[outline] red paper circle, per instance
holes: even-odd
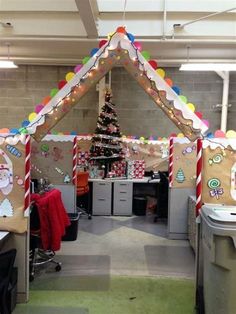
[[[66,80],[62,80],[58,82],[58,88],[61,89],[67,84],[67,81]]]
[[[158,66],[157,62],[154,60],[150,60],[147,62],[151,65],[154,70],[156,70]]]

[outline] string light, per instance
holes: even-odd
[[[94,62],[92,66],[88,70],[70,92],[61,99],[59,99],[55,106],[54,106],[46,113],[37,118],[35,122],[30,124],[30,126],[25,127],[24,130],[28,131],[29,127],[31,127],[38,123],[38,122],[49,114],[53,114],[54,110],[62,104],[65,104],[66,102],[71,100],[70,97],[72,93],[75,94],[77,93],[75,88],[79,88],[81,91],[85,88],[81,86],[81,82],[82,84],[88,76],[92,76],[91,70],[97,69],[98,67],[99,59],[101,55],[108,56],[108,51],[106,50],[111,50],[116,49],[110,44],[113,37],[118,32],[116,32],[110,36],[109,40],[100,53],[93,56]],[[131,58],[139,64],[139,70],[141,65],[142,73],[140,73],[141,78],[143,75],[149,82],[151,86],[147,88],[148,92],[152,91],[157,93],[158,97],[158,101],[155,102],[162,106],[161,107],[166,109],[170,113],[174,116],[172,117],[178,119],[174,113],[174,112],[169,110],[168,106],[163,102],[160,96],[166,96],[166,94],[156,88],[156,83],[152,79],[152,77],[147,77],[147,72],[145,68],[145,64],[140,61],[138,54],[138,50],[131,41],[131,45],[135,51],[136,57]],[[191,123],[188,122],[187,124],[182,123],[184,125],[188,126],[195,134],[195,130],[192,126],[190,127]],[[104,64],[105,63],[103,59],[99,63]],[[118,60],[122,57],[118,56],[116,57]],[[125,50],[125,54],[129,51]],[[178,125],[182,124],[179,121]],[[54,119],[57,120],[57,118]]]

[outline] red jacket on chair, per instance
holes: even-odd
[[[66,227],[70,225],[70,220],[67,214],[61,198],[61,193],[58,189],[53,189],[52,191],[46,192],[42,195],[36,194],[31,194],[31,200],[34,201],[38,209],[39,216],[40,220],[40,234],[42,245],[43,250],[51,250],[56,251],[60,249],[62,236],[65,235],[65,231]]]

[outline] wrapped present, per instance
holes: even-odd
[[[127,172],[128,179],[129,178],[135,178],[142,179],[144,177],[145,171],[145,161],[143,160],[131,160],[133,161],[128,161]]]
[[[112,162],[111,170],[114,174],[115,172],[115,177],[122,177],[126,176],[126,169],[127,165],[126,161],[122,160],[123,161],[117,161],[113,163]]]
[[[77,164],[80,166],[85,166],[87,165],[90,158],[90,152],[88,151],[80,151],[77,156],[78,157],[77,160]]]

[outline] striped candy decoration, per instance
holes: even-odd
[[[202,141],[203,140],[199,139],[197,141],[197,166],[196,173],[197,171],[196,188],[196,217],[198,216],[202,205],[202,175],[201,177],[202,169],[203,160],[202,157]]]
[[[173,153],[174,145],[174,141],[173,137],[170,138],[169,149],[169,187],[172,187],[173,183]]]
[[[25,204],[24,209],[26,212],[28,208],[29,210],[30,202],[30,150],[30,136],[28,135],[26,135],[25,146],[25,184],[24,182],[25,188]]]
[[[77,136],[74,137],[73,146],[73,177],[72,181],[75,186],[77,184],[76,177],[77,160]]]

